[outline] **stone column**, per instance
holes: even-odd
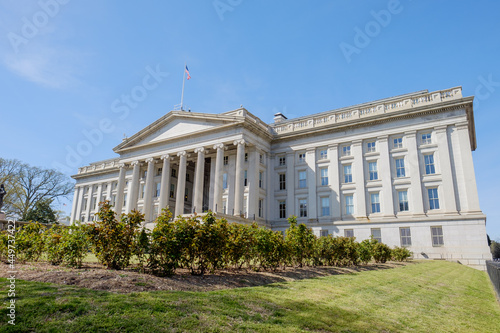
[[[259,153],[255,146],[249,154],[247,173],[248,181],[248,197],[247,214],[247,218],[252,220],[255,216],[256,219],[258,217],[258,213],[259,187],[259,174],[260,168]]]
[[[176,196],[175,214],[173,215],[176,217],[180,215],[184,214],[184,200],[185,190],[186,174],[187,158],[186,151],[182,151],[177,153],[180,159],[178,173],[178,178]]]
[[[99,202],[101,202],[102,192],[103,183],[99,183],[98,186],[96,200],[95,206],[95,210],[98,211],[99,209]],[[94,207],[91,208],[94,209]]]
[[[353,179],[356,185],[355,194],[355,199],[356,199],[354,207],[355,211],[355,217],[358,219],[367,219],[366,200],[365,178],[364,175],[364,162],[362,142],[361,140],[352,142],[353,155],[354,155]]]
[[[118,216],[118,217],[121,215],[123,206],[124,199],[125,181],[126,172],[125,165],[124,163],[120,163],[119,175],[118,179],[116,196],[116,200],[114,209]]]
[[[380,152],[380,156],[378,166],[378,170],[380,177],[382,185],[382,192],[379,196],[379,200],[381,201],[382,211],[385,217],[395,217],[394,208],[394,204],[392,184],[391,163],[389,151],[388,136],[386,135],[384,136],[378,137],[378,145]]]
[[[234,215],[239,216],[242,211],[243,207],[243,201],[244,197],[243,193],[244,189],[243,184],[243,175],[245,148],[245,140],[236,140],[233,144],[237,146],[237,150],[235,172],[235,198],[234,211]]]
[[[145,187],[144,192],[143,211],[145,218],[145,222],[149,222],[152,221],[152,202],[153,188],[154,172],[154,168],[155,162],[153,158],[146,159],[147,165],[147,171]]]
[[[194,193],[193,198],[194,196],[193,205],[194,211],[198,213],[202,213],[203,209],[203,198],[204,176],[205,154],[205,149],[202,147],[194,149],[194,153],[197,154],[197,160],[195,174],[195,183],[196,187],[194,189]]]
[[[213,211],[217,213],[218,212],[222,212],[222,184],[223,168],[224,148],[224,144],[217,144],[212,148],[216,149],[215,171],[214,186],[214,200]]]
[[[90,217],[91,207],[92,203],[93,191],[94,184],[90,184],[92,185],[89,185],[89,189],[87,199],[86,216],[86,221],[90,221],[92,220]]]
[[[331,199],[332,205],[331,213],[333,220],[340,220],[342,215],[342,211],[340,193],[339,163],[338,156],[338,144],[333,144],[328,147],[328,154],[330,161],[328,173],[329,181],[329,185],[331,189],[332,197]]]
[[[160,215],[162,210],[168,206],[170,186],[170,155],[167,154],[160,157],[163,161],[162,171],[161,178],[160,194],[159,203],[159,213]]]
[[[139,184],[140,170],[141,166],[139,162],[140,161],[134,161],[130,164],[133,166],[133,171],[131,183],[129,187],[128,201],[126,210],[127,214],[133,210],[137,209],[137,204],[139,192]]]
[[[441,174],[442,178],[442,185],[445,190],[444,192],[445,194],[442,201],[440,197],[440,204],[443,203],[443,207],[442,208],[445,214],[457,214],[457,208],[455,194],[455,187],[453,179],[453,173],[451,165],[451,161],[450,157],[447,130],[447,126],[443,126],[441,127],[436,127],[435,130],[438,147],[439,158]]]
[[[309,148],[306,152],[307,176],[307,181],[306,179],[308,190],[308,210],[307,214],[309,219],[317,219],[317,204],[316,185],[317,181],[316,172],[316,165],[315,148]]]
[[[286,154],[286,189],[287,193],[286,206],[286,212],[287,216],[296,215],[295,208],[295,165],[294,161],[295,157],[295,152],[291,151]]]
[[[76,218],[75,219],[78,203],[79,187],[75,186],[75,189],[72,204],[72,210],[71,214],[70,223],[73,224]]]
[[[410,189],[411,193],[409,205],[409,210],[413,212],[413,214],[417,216],[425,214],[424,211],[420,169],[418,153],[418,147],[416,139],[416,131],[405,132],[405,139],[407,143],[408,149],[408,158],[409,170],[405,164],[405,172],[410,174],[411,185]]]
[[[462,210],[468,213],[481,213],[477,189],[471,148],[469,134],[469,128],[467,123],[460,124],[456,124],[456,128],[458,137],[458,149],[456,149],[459,153],[459,160],[462,167],[461,169],[463,184],[465,190],[461,194],[465,199],[465,205],[463,205]]]
[[[112,184],[114,184],[110,181],[111,182],[107,182],[107,189],[106,193],[105,200],[109,201],[111,204],[112,190]]]
[[[73,224],[76,220],[80,220],[82,206],[83,196],[83,189],[85,189],[81,186],[78,186],[77,189],[77,195],[73,205],[74,206],[76,207],[72,221]]]

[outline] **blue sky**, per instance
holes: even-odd
[[[192,78],[186,83],[185,102],[195,112],[219,113],[243,106],[266,122],[271,122],[274,112],[281,111],[291,118],[424,89],[431,91],[462,85],[464,96],[475,95],[475,118],[478,147],[473,154],[481,206],[488,217],[487,230],[491,238],[500,238],[500,214],[497,202],[500,182],[497,174],[500,163],[498,132],[500,97],[500,20],[500,3],[496,1],[295,1],[225,0],[207,1],[144,1],[48,0],[34,1],[0,0],[0,123],[2,134],[0,157],[16,158],[30,164],[45,167],[57,166],[68,175],[76,173],[77,167],[99,160],[116,157],[112,150],[125,135],[130,136],[171,110],[180,100],[184,62],[188,64]],[[370,32],[366,39],[355,38],[358,30]],[[87,139],[85,133],[95,141],[89,146],[80,146]],[[127,99],[133,92],[141,100],[136,103]],[[76,159],[69,151],[82,151]],[[156,81],[146,76],[156,71]],[[71,204],[62,207],[69,212]]]

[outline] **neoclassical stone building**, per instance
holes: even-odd
[[[152,227],[161,208],[169,207],[175,216],[213,211],[231,221],[246,223],[253,221],[276,230],[285,230],[288,226],[287,217],[295,215],[318,235],[354,236],[359,240],[372,236],[391,246],[404,246],[413,251],[415,257],[454,260],[480,269],[491,256],[486,240],[485,219],[479,204],[472,155],[476,145],[473,111],[473,97],[463,97],[460,87],[434,92],[422,91],[288,120],[283,114],[276,113],[273,124],[267,124],[243,108],[219,114],[172,111],[113,148],[120,157],[94,163],[78,170],[71,219],[86,222],[93,220],[100,201],[109,199],[117,213],[127,213],[136,208],[144,213],[147,227]]]

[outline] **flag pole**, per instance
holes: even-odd
[[[184,68],[183,75],[183,83],[182,88],[181,101],[181,105],[180,107],[182,112],[183,110],[183,101],[184,89],[185,81],[186,71]],[[187,64],[186,62],[185,65],[185,69],[187,65]]]

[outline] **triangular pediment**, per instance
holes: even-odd
[[[185,112],[171,112],[158,120],[154,123],[135,134],[131,137],[124,140],[121,144],[114,148],[114,152],[124,149],[158,143],[181,138],[186,138],[216,129],[220,127],[226,127],[230,125],[239,123],[243,120],[237,117],[225,116],[211,114],[189,113]]]

